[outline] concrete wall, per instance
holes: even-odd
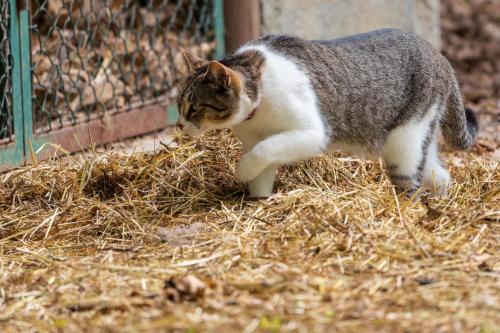
[[[439,0],[306,0],[262,0],[263,33],[288,33],[311,39],[326,39],[373,30],[378,28],[391,27],[403,29],[414,32],[422,36],[438,47],[440,38],[439,31]]]

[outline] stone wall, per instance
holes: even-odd
[[[439,0],[307,0],[262,0],[263,33],[288,33],[311,39],[326,39],[388,27],[398,28],[414,32],[422,36],[438,47],[440,39],[439,26]]]

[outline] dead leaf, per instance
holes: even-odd
[[[166,297],[170,300],[174,302],[190,301],[194,301],[204,296],[206,292],[207,288],[207,284],[194,275],[186,275],[181,277],[172,277],[165,281],[164,290],[165,288]]]
[[[172,227],[159,227],[157,230],[157,234],[161,240],[167,243],[172,246],[176,246],[185,245],[189,243],[204,229],[205,225],[199,222],[188,225],[183,225]]]

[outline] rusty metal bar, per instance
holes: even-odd
[[[260,0],[233,0],[224,2],[224,16],[226,36],[226,50],[229,54],[235,51],[246,42],[261,36],[261,5]]]
[[[110,143],[120,140],[149,133],[163,129],[168,125],[166,114],[166,105],[155,104],[126,112],[117,113],[106,120],[98,119],[52,131],[48,133],[34,136],[38,142],[49,142],[60,146],[65,150],[69,152],[76,152],[89,147],[93,144],[98,145]],[[56,154],[63,153],[52,146],[45,144],[42,152],[37,155],[37,159],[45,159]]]

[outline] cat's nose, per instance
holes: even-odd
[[[184,127],[184,125],[180,123],[177,123],[177,126],[181,131]]]

